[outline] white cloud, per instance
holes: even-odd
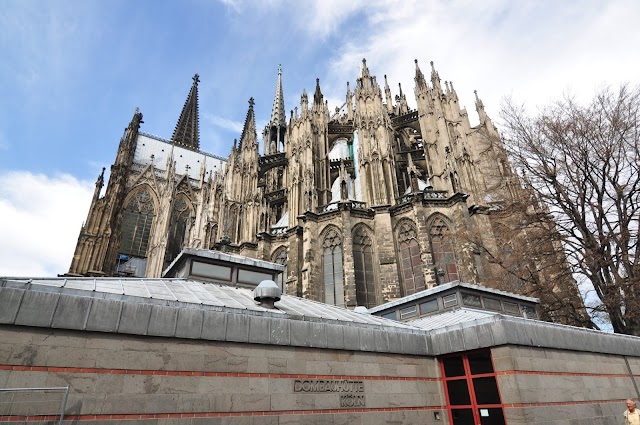
[[[68,271],[82,223],[86,218],[93,191],[93,183],[86,181],[81,181],[67,174],[51,177],[26,171],[0,172],[0,276],[51,276]]]
[[[219,116],[211,114],[204,114],[204,117],[212,124],[218,127],[238,133],[241,133],[244,125],[244,123]]]
[[[429,61],[433,60],[442,80],[453,80],[462,104],[470,113],[474,110],[473,90],[477,89],[490,114],[497,118],[501,98],[508,94],[531,106],[547,104],[568,89],[585,100],[605,82],[614,85],[627,81],[637,82],[637,71],[640,67],[640,56],[633,54],[640,43],[640,32],[632,30],[640,17],[640,2],[630,1],[606,2],[596,1],[577,4],[573,2],[527,1],[514,3],[508,0],[464,1],[407,1],[400,2],[375,2],[362,5],[354,25],[337,29],[343,33],[342,42],[329,65],[330,73],[325,94],[335,97],[343,97],[345,79],[353,81],[362,58],[366,57],[370,71],[383,83],[382,75],[387,74],[393,95],[397,94],[399,81],[411,104],[415,104],[412,93],[415,71],[414,58],[418,59],[422,70],[428,78],[430,71]]]

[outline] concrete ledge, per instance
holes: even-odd
[[[56,288],[44,291],[4,286],[0,288],[0,323],[49,328],[57,328],[141,335],[290,346],[324,348],[365,352],[376,352],[430,356],[509,344],[609,354],[636,356],[640,353],[640,338],[631,336],[607,333],[508,316],[498,315],[427,332],[417,329],[400,329],[374,325],[286,315],[279,312],[262,312],[170,302],[163,305],[156,300],[146,303],[126,298],[98,297],[91,295],[82,297],[75,292],[61,292]]]
[[[86,330],[105,332],[115,332],[117,331],[123,304],[121,301],[100,299],[94,298],[92,304],[86,324]]]
[[[640,337],[608,333],[586,329],[508,316],[497,315],[490,318],[469,322],[431,331],[431,341],[433,345],[431,354],[437,355],[480,348],[485,348],[508,344],[526,346],[561,349],[574,351],[636,356],[640,353]]]
[[[51,326],[57,328],[75,329],[79,330],[84,329],[92,303],[92,299],[90,298],[75,297],[63,294],[61,294],[58,301],[56,309],[54,313]]]
[[[50,293],[30,291],[26,291],[21,301],[14,324],[18,325],[48,327],[51,325],[53,317],[60,295],[55,293]]]

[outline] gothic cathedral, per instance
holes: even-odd
[[[442,82],[432,63],[430,78],[425,78],[416,60],[414,93],[418,109],[410,109],[403,91],[393,98],[385,75],[382,88],[363,60],[361,70],[352,89],[347,82],[345,104],[330,111],[317,81],[311,98],[304,90],[299,104],[287,118],[284,106],[282,72],[279,68],[271,118],[262,133],[263,147],[260,153],[252,99],[250,99],[243,130],[226,160],[199,150],[198,105],[198,74],[195,79],[170,141],[141,132],[142,114],[136,110],[121,139],[106,190],[101,197],[105,170],[98,179],[88,217],[82,228],[68,275],[159,277],[183,247],[222,250],[286,265],[279,283],[287,293],[350,308],[361,306],[370,307],[454,280],[487,285],[487,262],[471,245],[458,242],[457,232],[475,230],[490,243],[494,235],[491,223],[492,205],[518,196],[520,185],[508,162],[500,137],[477,94],[475,106],[480,123],[472,128],[466,109],[460,107],[453,83]]]

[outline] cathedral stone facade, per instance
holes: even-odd
[[[416,60],[414,93],[417,109],[410,109],[401,86],[394,99],[385,76],[382,87],[364,61],[353,87],[347,83],[345,104],[330,111],[318,81],[311,97],[304,91],[288,118],[284,106],[282,72],[279,68],[271,118],[263,132],[260,148],[251,98],[242,133],[227,160],[199,151],[197,74],[170,141],[140,132],[143,116],[137,109],[120,142],[105,194],[101,196],[105,173],[99,177],[87,219],[82,228],[68,275],[159,277],[183,247],[215,249],[284,264],[286,268],[279,283],[286,293],[350,308],[357,306],[371,307],[453,280],[487,285],[490,265],[471,244],[457,236],[470,231],[479,232],[490,246],[494,237],[492,206],[519,196],[520,185],[508,162],[500,137],[477,94],[475,105],[480,124],[471,127],[467,111],[460,106],[452,83],[442,82],[432,62],[430,76],[424,76]]]

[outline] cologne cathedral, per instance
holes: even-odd
[[[82,228],[68,275],[159,277],[184,247],[219,250],[283,264],[287,267],[278,282],[286,293],[350,308],[357,306],[371,307],[454,280],[486,285],[490,265],[472,244],[460,242],[457,233],[475,231],[490,245],[495,237],[492,214],[494,206],[518,196],[522,190],[519,178],[513,173],[499,135],[476,93],[475,107],[480,123],[471,127],[467,110],[461,107],[453,83],[442,82],[432,62],[429,76],[423,74],[416,59],[414,92],[417,109],[411,109],[401,86],[393,98],[386,76],[381,84],[368,70],[365,59],[353,86],[347,83],[344,104],[330,111],[318,79],[312,94],[302,91],[300,102],[287,116],[284,103],[282,69],[278,72],[271,116],[259,142],[253,102],[250,98],[242,132],[226,159],[200,151],[198,119],[198,78],[196,74],[171,139],[164,139],[141,132],[142,113],[136,110],[121,139],[103,197],[104,173],[98,178],[88,217]]]

